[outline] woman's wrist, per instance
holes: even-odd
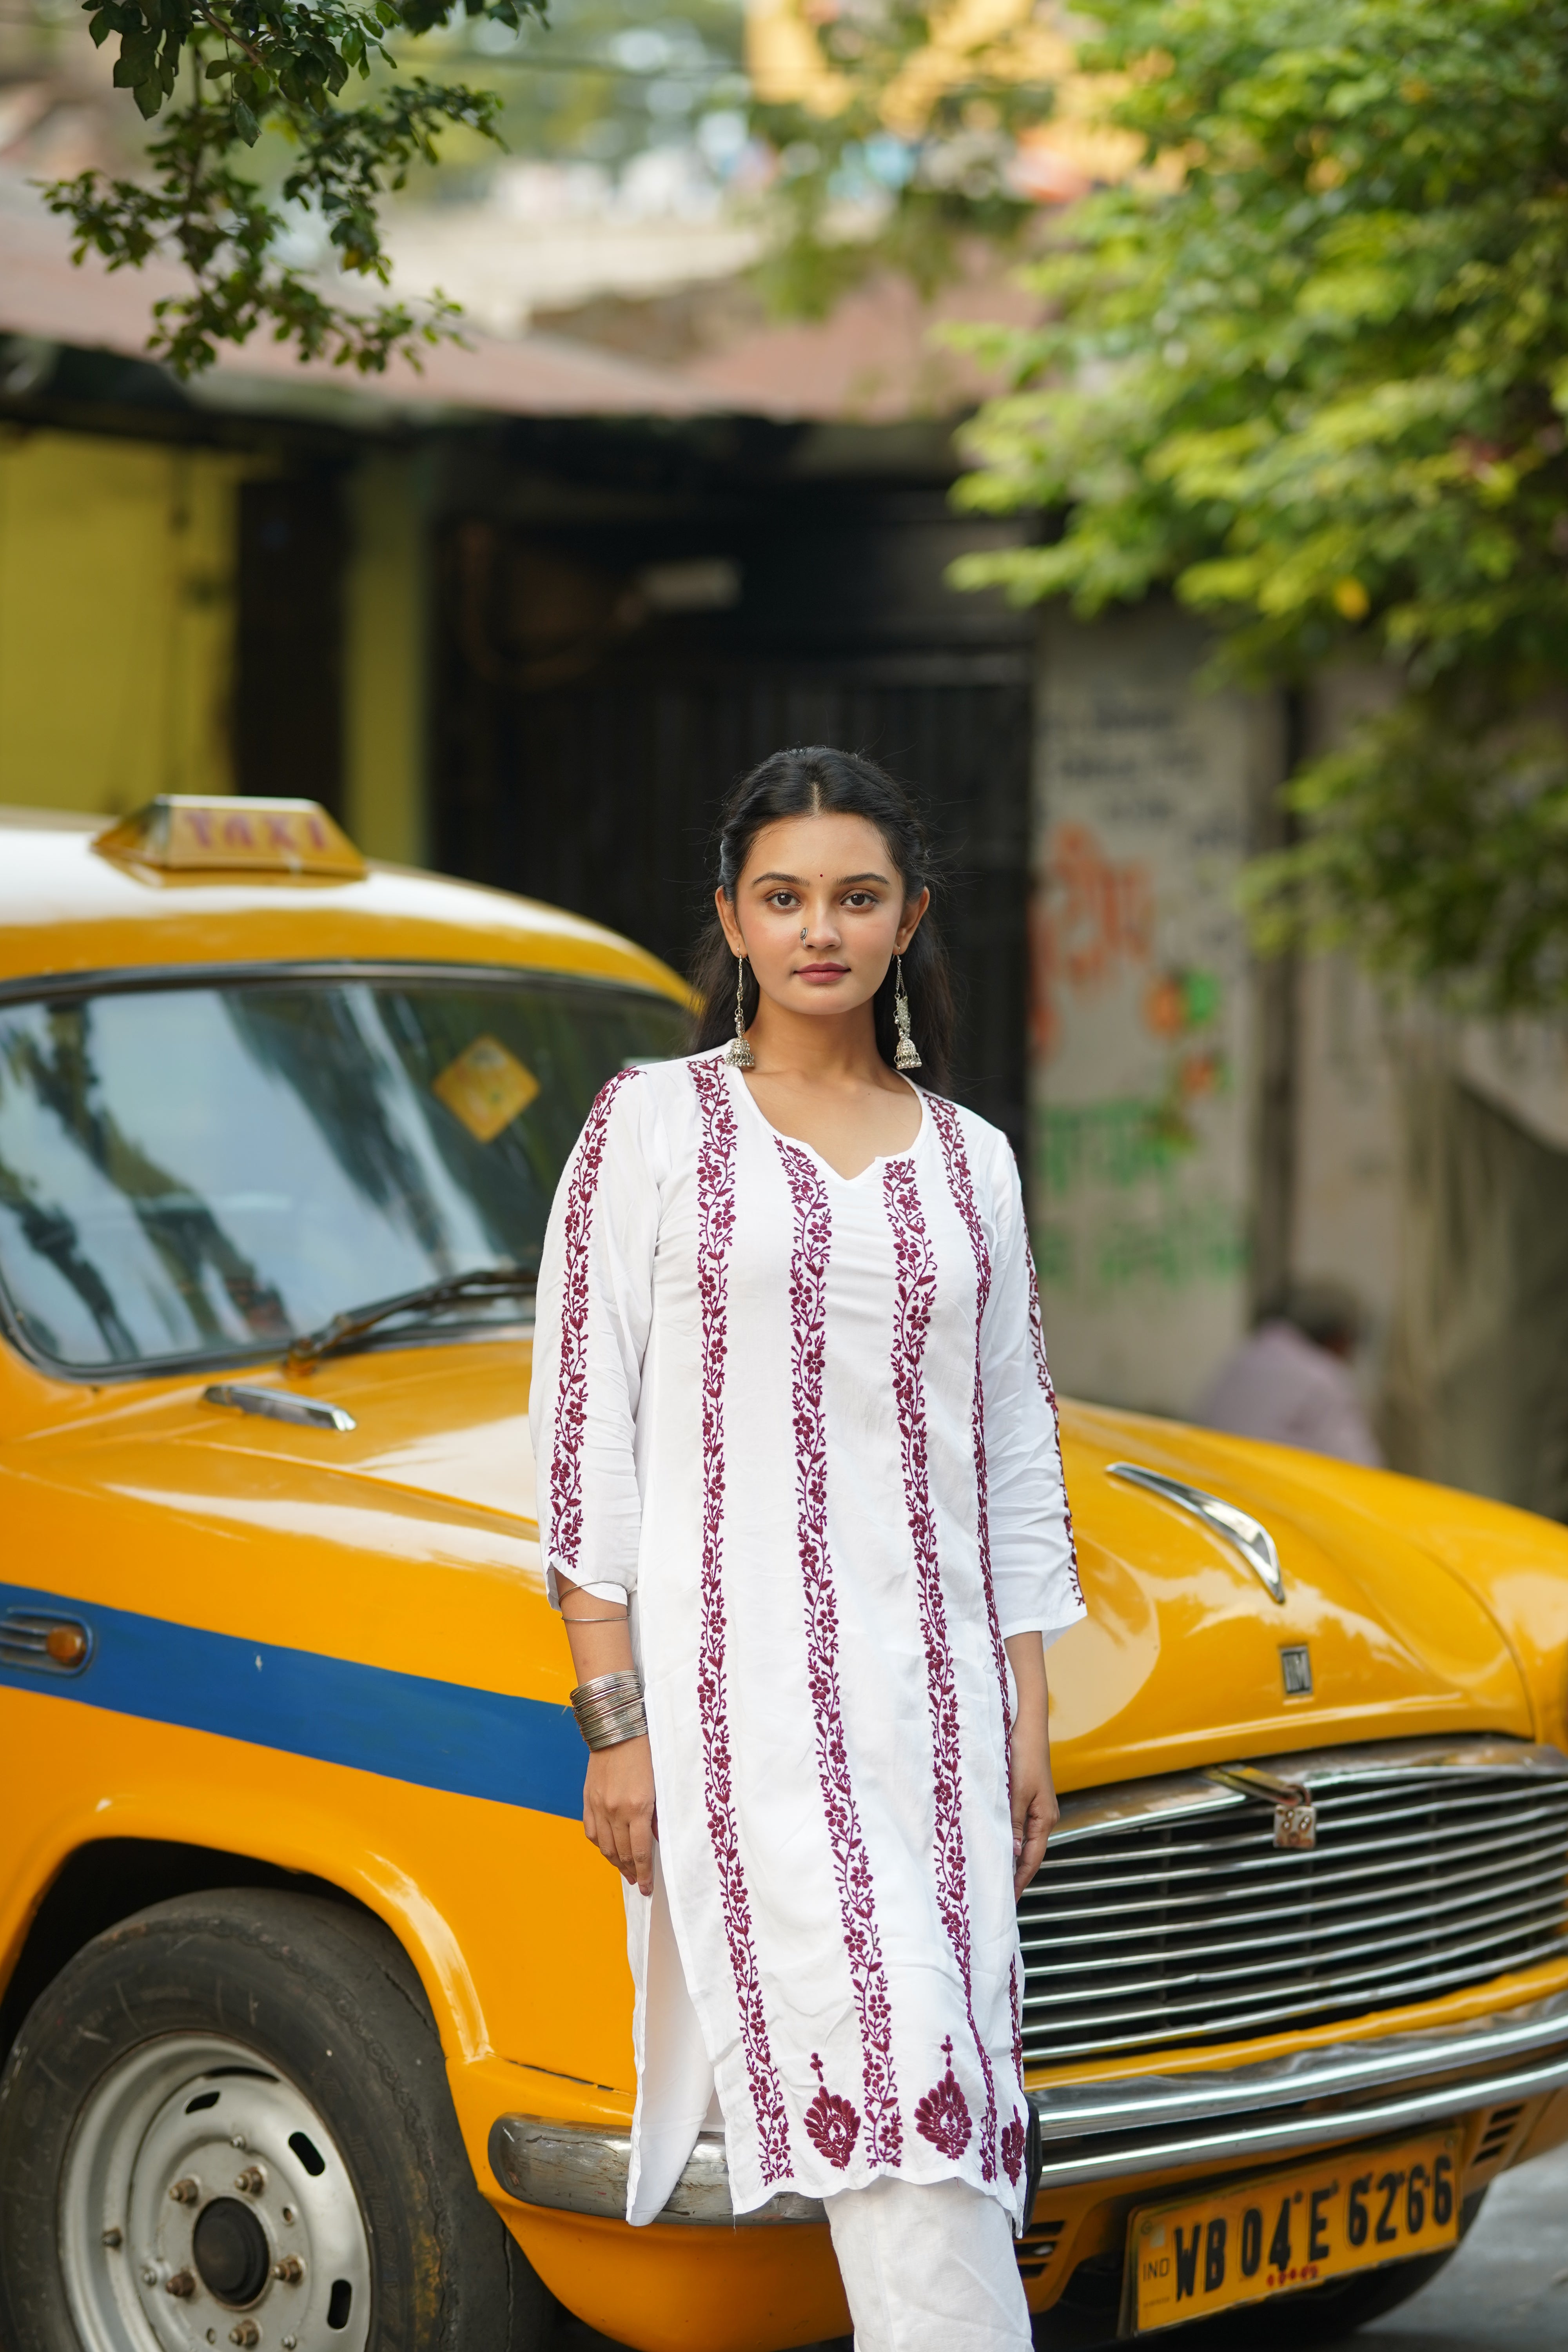
[[[600,1750],[647,1737],[647,1727],[639,1677],[631,1670],[622,1670],[594,1676],[573,1690],[570,1700],[581,1734],[591,1750]]]

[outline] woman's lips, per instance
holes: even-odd
[[[819,963],[798,968],[795,976],[806,980],[826,981],[847,975],[849,967],[830,963]]]

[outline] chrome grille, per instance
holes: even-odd
[[[1568,1760],[1553,1750],[1494,1740],[1329,1751],[1244,1768],[1249,1780],[1275,1775],[1282,1793],[1305,1789],[1316,1810],[1316,1847],[1301,1852],[1276,1848],[1274,1802],[1215,1775],[1125,1785],[1068,1799],[1046,1865],[1018,1904],[1026,1973],[1024,2052],[1034,2065],[1208,2042],[1354,2017],[1485,1981],[1568,1951]]]

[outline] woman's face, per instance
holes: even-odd
[[[882,982],[893,955],[904,951],[930,900],[926,890],[906,904],[905,887],[878,828],[862,817],[823,814],[780,820],[759,832],[731,901],[718,892],[717,906],[732,951],[748,956],[763,996],[791,1010],[815,1014],[843,1014],[871,1000]]]

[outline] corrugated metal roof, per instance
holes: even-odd
[[[222,348],[214,371],[188,389],[198,404],[234,407],[288,405],[353,419],[380,411],[427,421],[433,415],[479,412],[521,415],[688,416],[724,404],[677,373],[543,334],[501,341],[468,331],[466,349],[447,341],[426,352],[421,370],[397,360],[381,375],[362,375],[322,361],[300,364],[292,349],[259,334],[241,349]],[[14,187],[0,193],[0,332],[144,359],[155,300],[184,290],[188,280],[168,262],[110,273],[94,255],[73,266],[68,226],[47,213],[35,195]]]

